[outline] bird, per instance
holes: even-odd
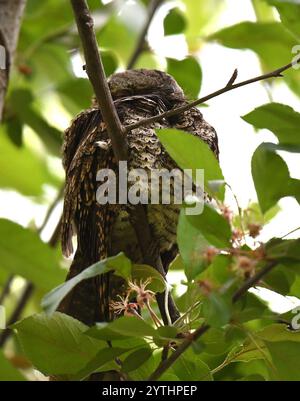
[[[91,265],[110,256],[123,252],[135,263],[142,263],[142,256],[134,230],[129,221],[129,203],[101,204],[97,201],[97,172],[103,169],[109,169],[118,174],[118,164],[115,158],[109,136],[97,101],[94,99],[90,108],[81,112],[72,122],[69,128],[65,131],[63,145],[63,164],[65,171],[65,184],[61,236],[63,254],[68,257],[73,254],[72,236],[77,236],[77,248],[67,278],[72,278]],[[187,104],[187,99],[183,90],[172,76],[163,71],[146,69],[135,69],[113,74],[108,79],[108,85],[122,125],[126,126]],[[146,126],[140,126],[127,132],[128,152],[128,170],[142,168],[149,175],[153,170],[178,168],[177,164],[168,154],[156,134],[156,129],[171,128],[183,130],[206,142],[218,159],[219,155],[218,138],[215,129],[206,121],[198,108],[192,107],[184,112]],[[99,278],[85,280],[76,286],[59,306],[58,310],[68,314],[90,326],[98,321],[108,321],[114,318],[110,309],[110,302],[125,291],[125,281],[111,273],[106,273]],[[177,255],[176,230],[181,205],[171,203],[167,205],[159,204],[146,204],[146,212],[153,238],[157,244],[166,272],[170,261]]]

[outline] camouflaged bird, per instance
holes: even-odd
[[[64,255],[69,256],[73,253],[72,236],[77,234],[77,249],[67,278],[73,277],[93,263],[122,251],[134,262],[141,262],[142,258],[135,233],[129,222],[128,205],[100,205],[96,199],[97,184],[96,175],[99,170],[108,168],[118,171],[118,166],[114,158],[109,138],[98,106],[95,101],[93,106],[76,117],[65,133],[63,149],[63,163],[66,175],[62,229],[62,247]],[[130,70],[112,75],[108,81],[110,90],[121,122],[125,126],[186,104],[187,101],[183,91],[171,76],[161,71],[141,69],[142,70]],[[192,108],[183,113],[145,127],[140,127],[129,132],[127,136],[129,149],[128,170],[135,168],[142,168],[149,172],[154,169],[172,169],[178,166],[168,155],[157,137],[155,129],[172,127],[186,131],[200,138],[208,144],[218,158],[218,143],[216,131],[204,119],[198,108]],[[94,279],[86,280],[77,286],[62,303],[58,309],[88,324],[113,318],[109,309],[109,302],[123,291],[124,282],[110,273],[102,276],[100,280]],[[170,203],[170,205],[152,204],[147,205],[147,216],[153,236],[158,245],[165,268],[176,250],[176,230],[180,205]]]

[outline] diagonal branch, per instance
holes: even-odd
[[[192,333],[181,343],[173,354],[168,358],[162,361],[158,366],[156,370],[152,373],[148,379],[149,381],[153,381],[159,379],[164,372],[173,365],[176,361],[186,350],[190,345],[209,330],[210,326],[207,324],[203,324]],[[254,286],[268,273],[277,265],[277,261],[270,261],[264,268],[259,271],[252,277],[245,282],[235,293],[232,298],[233,303],[237,302],[250,288]]]
[[[87,73],[94,90],[111,142],[114,154],[118,161],[126,161],[128,145],[126,139],[125,130],[121,123],[114,104],[107,82],[93,27],[93,21],[85,0],[71,0],[73,10],[76,20],[79,35],[82,43],[86,64]],[[153,250],[153,240],[151,231],[148,222],[145,208],[141,203],[129,209],[130,219],[131,223],[136,233],[143,256],[144,262],[151,265],[165,277],[165,273],[162,264],[158,249]],[[167,314],[165,308],[165,298],[163,294],[157,294],[157,299],[161,314],[165,323],[168,324]],[[180,316],[173,301],[169,295],[169,304],[171,320],[174,321]]]
[[[137,60],[140,55],[144,50],[146,38],[148,31],[154,16],[157,10],[163,2],[165,0],[152,0],[149,6],[148,11],[148,15],[147,19],[138,39],[136,46],[132,55],[128,62],[127,69],[132,69],[136,63]]]
[[[115,107],[113,101],[106,78],[93,27],[94,23],[85,0],[71,0],[79,35],[81,40],[86,63],[86,70],[90,81],[92,85],[105,123],[110,137],[114,153],[118,161],[127,159],[127,144],[123,127],[121,123]]]
[[[234,84],[235,76],[235,72],[227,84],[222,88],[210,94],[196,100],[188,103],[183,106],[174,109],[157,115],[153,117],[147,119],[141,120],[133,124],[129,125],[125,127],[125,131],[128,132],[139,127],[148,125],[163,119],[169,118],[182,113],[194,107],[220,95],[243,86],[244,86],[260,81],[272,78],[281,77],[283,72],[291,68],[297,64],[300,64],[300,58],[280,68],[265,74]]]

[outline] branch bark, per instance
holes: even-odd
[[[155,14],[158,9],[163,2],[165,0],[152,0],[148,8],[148,16],[146,20],[145,24],[140,34],[138,39],[137,44],[127,66],[127,69],[132,69],[135,65],[140,55],[144,50],[146,39],[147,34],[152,21]]]
[[[26,0],[0,0],[0,121],[2,120],[2,116],[5,96],[9,79],[9,75],[15,52],[22,18],[26,2]]]
[[[107,82],[93,27],[93,22],[87,4],[85,0],[71,0],[71,2],[77,25],[79,35],[81,40],[86,63],[86,67],[89,78],[92,85],[105,122],[115,156],[117,161],[126,161],[128,157],[128,145],[124,128],[121,123],[114,104]],[[143,205],[139,204],[129,210],[131,223],[137,235],[145,263],[148,263],[165,276],[160,256],[157,250],[153,248],[153,237],[149,226],[145,209]],[[167,314],[165,308],[164,295],[158,294],[157,299],[161,314],[166,324],[168,323]],[[174,302],[169,298],[170,314],[172,322],[178,319],[179,313],[176,308]]]
[[[209,100],[225,93],[238,88],[244,86],[260,81],[272,78],[283,77],[282,73],[297,64],[300,64],[300,57],[299,59],[273,71],[235,84],[233,82],[235,81],[237,74],[236,69],[235,71],[227,84],[222,88],[210,94],[196,100],[188,103],[185,105],[163,113],[157,115],[153,117],[147,119],[141,120],[133,124],[129,125],[125,127],[125,131],[128,132],[139,127],[143,126],[143,127],[163,119],[169,118],[182,113],[200,104],[204,103]]]
[[[181,343],[173,354],[168,358],[162,361],[154,372],[150,376],[147,380],[152,381],[159,379],[164,372],[173,365],[180,356],[188,349],[190,345],[204,334],[210,329],[210,326],[206,324],[202,324],[201,326],[192,333]],[[250,288],[254,286],[268,273],[277,265],[277,261],[270,261],[264,268],[259,271],[251,278],[246,281],[235,293],[232,298],[232,303],[237,302]]]

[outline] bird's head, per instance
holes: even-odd
[[[172,103],[175,101],[181,101],[185,99],[183,91],[172,76],[164,72],[156,70],[138,69],[136,70],[128,70],[124,72],[114,74],[109,77],[108,82],[111,93],[114,100],[124,97],[138,95],[157,94]]]

